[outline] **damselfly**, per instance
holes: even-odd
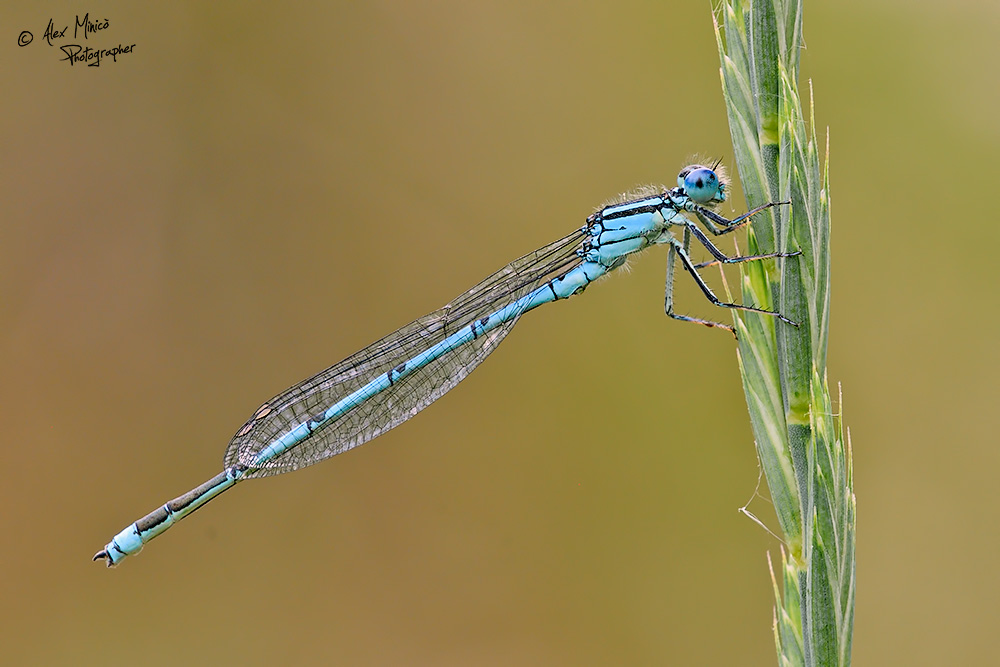
[[[623,265],[629,256],[655,245],[668,246],[665,312],[673,318],[734,331],[727,325],[674,312],[672,293],[674,266],[678,259],[707,298],[716,306],[769,314],[788,324],[795,324],[776,312],[717,299],[698,271],[708,265],[794,256],[797,252],[729,257],[716,247],[695,220],[714,236],[730,233],[748,223],[752,215],[778,204],[768,203],[729,221],[711,209],[726,199],[726,183],[716,172],[717,164],[712,168],[694,164],[681,170],[676,188],[646,188],[623,196],[589,216],[584,226],[563,238],[515,260],[440,309],[405,326],[324,371],[292,387],[263,404],[234,436],[224,456],[224,472],[128,526],[94,556],[112,566],[239,481],[292,471],[352,449],[411,418],[468,376],[500,343],[524,313],[546,303],[566,299],[583,291],[590,283]],[[688,254],[692,237],[705,247],[714,259],[699,265]]]

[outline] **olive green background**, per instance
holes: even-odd
[[[89,558],[128,523],[218,472],[228,439],[265,399],[450,299],[512,259],[571,231],[604,200],[641,182],[670,182],[692,154],[731,158],[708,2],[557,3],[455,2],[338,3],[5,3],[0,10],[0,208],[0,552],[0,663],[23,665],[335,664],[354,665],[774,665],[767,554],[780,543],[736,511],[754,497],[758,471],[731,337],[663,316],[664,253],[656,250],[574,299],[526,316],[496,354],[455,391],[413,420],[360,450],[294,474],[243,484],[111,571]],[[980,664],[994,656],[997,614],[998,316],[996,289],[1000,5],[993,2],[849,2],[806,2],[803,80],[813,78],[820,131],[831,127],[833,270],[830,384],[843,383],[843,406],[853,438],[859,526],[855,665]],[[50,17],[59,28],[86,11],[111,23],[84,43],[97,47],[136,44],[135,52],[95,68],[71,66],[42,37]],[[679,302],[687,312],[722,318],[684,280]],[[769,504],[757,497],[749,509],[775,527]],[[739,194],[721,212],[743,211]],[[35,41],[17,47],[22,29]]]

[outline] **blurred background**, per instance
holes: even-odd
[[[774,665],[767,552],[777,555],[779,543],[736,510],[754,498],[758,469],[730,335],[668,320],[662,313],[665,252],[653,251],[580,297],[530,314],[483,367],[426,412],[367,446],[297,473],[243,484],[112,572],[89,560],[115,533],[156,506],[217,474],[229,438],[265,399],[449,300],[507,262],[575,229],[604,200],[639,183],[670,183],[692,154],[731,158],[709,3],[380,2],[362,3],[24,3],[3,5],[0,194],[0,441],[0,544],[9,564],[0,576],[0,649],[7,664],[662,665]],[[969,664],[995,654],[997,469],[997,333],[995,204],[1000,4],[952,2],[806,2],[803,79],[813,78],[820,134],[831,128],[833,275],[829,381],[843,384],[844,411],[853,439],[859,522],[855,664]],[[135,49],[93,69],[59,60],[66,43]],[[683,280],[682,312],[721,317]],[[77,12],[110,24],[85,40],[71,38]],[[50,47],[43,35],[49,19],[69,33]],[[748,508],[775,526],[767,500],[755,498]],[[729,216],[745,209],[739,193],[721,211]]]

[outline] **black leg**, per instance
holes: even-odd
[[[800,255],[801,251],[796,251],[792,253],[773,253],[760,255],[744,256],[728,257],[724,260],[716,260],[699,263],[693,266],[697,269],[701,269],[711,267],[720,264],[727,264],[766,259],[790,257]]]
[[[732,326],[700,318],[675,313],[673,309],[673,297],[672,293],[675,258],[683,248],[675,248],[674,244],[668,245],[667,270],[665,300],[665,311],[666,315],[676,320],[697,323],[705,326],[724,329],[730,331],[735,337],[736,333]]]
[[[694,235],[708,250],[716,260],[698,264],[694,267],[699,269],[721,263],[728,264],[763,259],[789,257],[800,255],[801,251],[797,251],[790,253],[772,253],[759,255],[730,257],[726,255],[714,245],[711,241],[694,223],[687,221],[685,224],[685,250],[689,250],[689,233]]]
[[[752,216],[762,211],[775,206],[790,204],[790,201],[772,202],[757,207],[731,220],[719,215],[708,209],[698,206],[694,207],[693,211],[711,233],[717,236],[729,233],[744,226],[750,222]],[[721,229],[715,226],[716,224],[721,225]]]

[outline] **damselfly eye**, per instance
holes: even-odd
[[[722,201],[724,197],[722,193],[722,185],[719,178],[712,169],[699,165],[692,165],[682,169],[678,176],[678,185],[693,202],[700,204],[708,204],[716,200]]]

